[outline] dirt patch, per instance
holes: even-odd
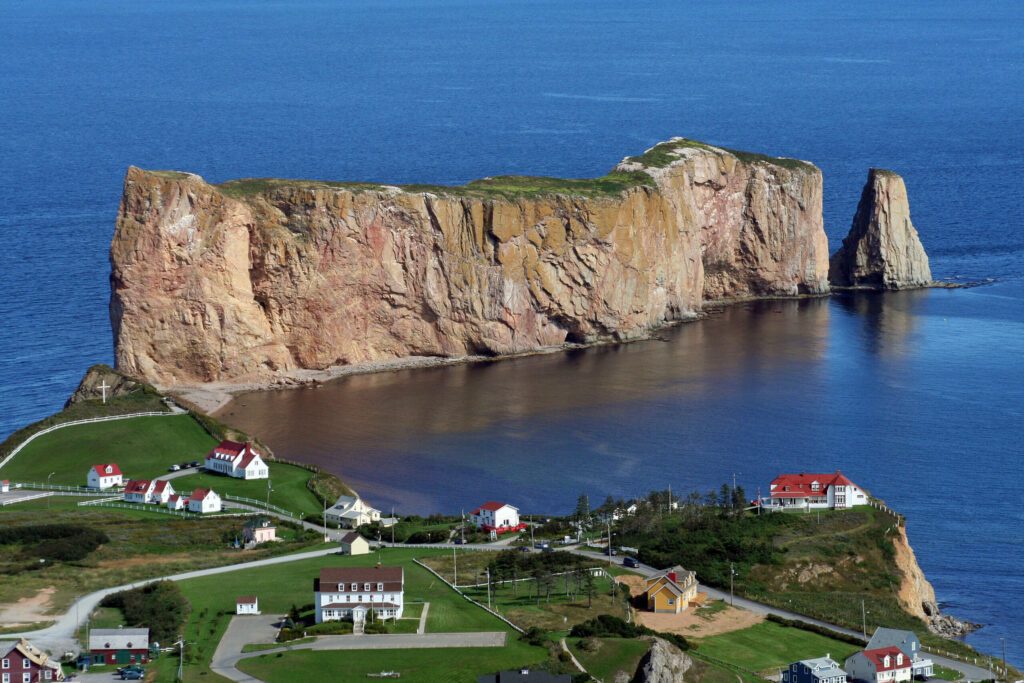
[[[14,603],[0,604],[0,622],[6,627],[25,626],[41,622],[47,621],[47,613],[51,600],[57,589],[51,586],[39,590],[34,596],[22,598]]]
[[[643,577],[635,575],[624,575],[616,577],[615,581],[629,587],[631,596],[635,597],[643,594],[646,589],[646,579]]]
[[[726,606],[722,609],[703,611],[692,607],[679,614],[657,614],[646,612],[636,612],[637,620],[643,625],[657,631],[674,633],[688,637],[705,637],[730,632],[747,628],[763,621],[766,616],[737,608]]]

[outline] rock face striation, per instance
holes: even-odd
[[[883,169],[871,169],[849,232],[841,247],[830,259],[829,282],[836,287],[892,290],[927,286],[933,283],[928,258],[911,221],[905,182],[898,174]]]
[[[111,308],[117,369],[165,387],[197,383],[265,381],[286,372],[421,356],[452,357],[528,352],[564,344],[639,338],[662,324],[696,316],[706,301],[828,293],[828,246],[822,223],[822,176],[811,163],[731,151],[677,138],[623,161],[609,175],[593,180],[511,177],[491,178],[456,187],[392,186],[301,181],[245,180],[213,186],[194,174],[128,169],[111,252]]]
[[[642,659],[635,675],[632,680],[637,683],[678,683],[686,681],[686,674],[693,666],[693,660],[677,647],[660,638],[654,638],[649,651]]]

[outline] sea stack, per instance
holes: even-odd
[[[911,220],[906,187],[901,176],[891,171],[871,168],[850,230],[841,247],[830,259],[829,280],[832,287],[891,290],[930,286],[932,282],[929,260]]]

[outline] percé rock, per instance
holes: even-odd
[[[426,356],[506,355],[577,342],[635,339],[666,323],[695,317],[708,300],[828,293],[828,246],[822,223],[822,176],[811,163],[735,152],[677,138],[621,162],[609,175],[593,180],[509,177],[486,179],[458,187],[391,186],[300,181],[244,180],[213,186],[194,174],[128,169],[111,252],[111,309],[117,369],[165,387],[198,383],[266,381],[291,371]]]
[[[832,286],[890,290],[928,286],[932,281],[928,257],[921,243],[917,232],[911,221],[906,187],[902,177],[890,171],[879,169],[871,169],[855,214],[851,228],[841,247],[830,259],[829,280]]]
[[[635,676],[631,679],[635,683],[681,683],[686,680],[685,675],[693,665],[693,660],[676,646],[660,638],[653,638],[651,648],[641,660]]]

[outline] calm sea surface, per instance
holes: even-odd
[[[730,146],[812,159],[825,171],[825,222],[834,248],[848,227],[868,166],[892,167],[906,177],[915,219],[938,277],[997,280],[990,287],[733,307],[705,322],[677,327],[661,341],[475,366],[352,378],[326,388],[245,397],[227,409],[240,424],[257,429],[280,454],[326,463],[381,506],[452,511],[492,496],[511,498],[529,510],[564,511],[578,493],[632,495],[669,480],[677,490],[714,486],[735,473],[751,492],[780,469],[838,468],[909,515],[911,537],[922,565],[951,612],[989,624],[970,641],[993,652],[1005,637],[1009,657],[1024,663],[1024,541],[1021,504],[1024,416],[1024,3],[1013,2],[778,2],[774,3],[565,1],[139,2],[6,0],[0,14],[0,436],[59,407],[89,364],[111,360],[107,251],[126,165],[191,170],[215,182],[245,175],[445,183],[502,173],[592,176],[661,139],[680,134]]]

